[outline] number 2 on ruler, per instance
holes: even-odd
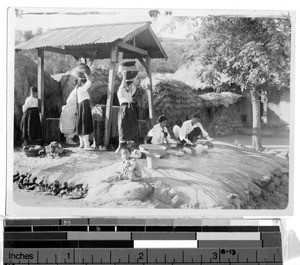
[[[139,252],[139,260],[145,259],[144,258],[144,253],[143,252]]]

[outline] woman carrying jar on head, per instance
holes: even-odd
[[[136,91],[136,87],[134,83],[134,80],[138,73],[134,60],[129,62],[124,62],[120,64],[119,69],[119,73],[121,73],[123,78],[120,86],[117,93],[118,98],[120,106],[118,117],[119,145],[115,153],[119,153],[122,147],[127,146],[128,142],[137,141],[138,129],[138,123],[135,104],[133,102],[133,96]]]
[[[89,134],[93,132],[93,124],[90,103],[90,98],[88,90],[91,86],[91,80],[89,75],[90,73],[90,69],[87,65],[82,63],[77,68],[77,74],[78,80],[76,86],[75,85],[78,105],[77,116],[77,131],[79,136],[80,144],[79,148],[83,148],[86,150],[94,150],[90,147],[89,138]]]

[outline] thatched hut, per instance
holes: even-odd
[[[154,97],[154,107],[156,115],[158,116],[163,114],[168,116],[169,122],[171,124],[180,124],[184,121],[195,112],[197,112],[205,105],[200,98],[196,96],[191,87],[180,81],[176,80],[163,80],[156,84],[155,88]]]
[[[26,56],[16,53],[15,56],[15,74],[14,78],[15,82],[14,115],[14,141],[20,140],[20,122],[23,114],[22,109],[22,105],[24,104],[25,100],[30,94],[30,86],[37,86],[37,64]],[[62,105],[62,92],[60,86],[49,74],[45,72],[45,118],[51,117],[52,118],[59,117]]]
[[[209,93],[202,95],[198,95],[191,87],[184,83],[184,82],[172,79],[168,79],[166,80],[162,80],[156,83],[154,87],[154,106],[156,117],[163,114],[167,116],[169,120],[169,131],[175,124],[180,125],[186,120],[190,118],[195,113],[199,113],[201,117],[201,122],[210,133],[214,135],[237,133],[242,127],[240,115],[239,104],[241,97],[242,96],[231,92],[213,93]],[[147,106],[147,101],[142,105]]]

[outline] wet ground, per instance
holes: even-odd
[[[72,147],[69,155],[59,158],[30,158],[18,150],[14,151],[14,170],[24,173],[28,172],[36,176],[40,179],[44,178],[51,182],[55,180],[88,184],[90,189],[88,195],[85,199],[74,200],[41,194],[35,191],[20,190],[14,185],[14,199],[17,204],[29,206],[97,207],[164,208],[180,208],[203,209],[217,208],[228,209],[284,209],[288,203],[289,164],[287,159],[280,158],[273,155],[261,154],[254,152],[250,149],[237,148],[231,144],[238,138],[241,144],[246,145],[251,144],[251,136],[240,136],[235,135],[219,137],[212,148],[208,149],[206,153],[200,153],[196,155],[186,154],[182,156],[170,155],[158,161],[159,168],[155,170],[147,168],[146,158],[137,160],[143,172],[143,181],[139,183],[120,182],[113,184],[107,184],[106,180],[115,175],[116,168],[120,163],[120,157],[113,152],[103,151],[85,151],[81,149]],[[275,145],[284,151],[288,148],[288,137],[269,137],[263,140],[269,147]]]

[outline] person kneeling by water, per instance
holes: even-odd
[[[119,180],[124,180],[137,181],[141,179],[142,177],[142,173],[140,168],[136,160],[136,159],[131,157],[131,149],[127,146],[123,146],[120,151],[122,159],[122,163],[117,173],[119,173]]]
[[[200,118],[198,114],[194,114],[191,120],[184,121],[181,128],[177,125],[173,126],[173,131],[175,138],[180,140],[182,145],[183,144],[193,145],[201,135],[207,139],[209,141],[213,141],[214,139],[210,137],[209,136],[208,134],[204,129],[200,122]]]
[[[155,125],[148,133],[144,141],[146,145],[147,144],[168,144],[170,141],[170,136],[166,127],[167,123],[167,119],[166,116],[162,115],[160,115],[158,120],[158,124]]]

